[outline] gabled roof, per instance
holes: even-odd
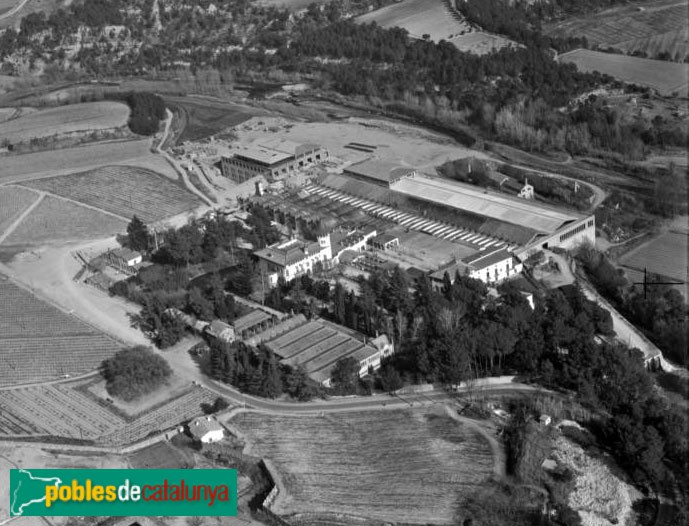
[[[234,320],[232,325],[237,332],[241,332],[273,318],[272,316],[261,310],[256,309],[249,313]]]
[[[315,254],[320,252],[321,248],[318,242],[308,243],[299,239],[294,239],[287,242],[275,244],[253,253],[258,257],[283,267],[296,263],[304,259],[309,255]]]
[[[226,330],[230,330],[234,332],[234,328],[224,322],[220,320],[213,320],[208,326],[207,330],[211,334],[215,336],[219,335]]]
[[[203,437],[208,433],[214,431],[222,431],[223,429],[221,425],[214,419],[209,416],[199,417],[191,421],[188,426],[190,432],[195,438],[199,439]]]
[[[358,175],[388,183],[392,180],[398,179],[405,176],[414,174],[415,169],[388,162],[375,159],[370,159],[359,163],[354,164],[344,169],[344,173]]]
[[[497,263],[513,258],[513,254],[504,248],[501,248],[496,250],[479,252],[471,256],[462,259],[462,262],[474,270],[481,270]]]

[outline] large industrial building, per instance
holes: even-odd
[[[318,383],[330,387],[332,370],[338,361],[345,358],[353,358],[359,365],[359,376],[366,376],[370,368],[374,370],[380,367],[382,359],[393,353],[394,348],[385,334],[367,341],[363,335],[349,329],[321,320],[304,323],[273,339],[264,342],[268,348],[281,358],[281,363],[293,367],[302,366],[311,379]]]
[[[499,237],[504,231],[501,225],[511,225],[510,229],[520,242],[513,249],[519,253],[556,247],[569,249],[585,241],[595,242],[595,219],[593,215],[583,215],[570,210],[559,209],[524,199],[448,180],[425,177],[403,178],[390,187],[393,191],[420,200],[458,210],[473,217],[486,219],[482,229],[487,234],[493,233]]]
[[[383,186],[388,187],[404,178],[415,177],[416,171],[412,168],[406,167],[392,163],[375,159],[370,159],[351,165],[344,169],[344,174],[355,179]]]
[[[263,176],[270,180],[288,176],[314,165],[326,161],[329,157],[328,151],[318,145],[312,144],[299,144],[281,139],[280,141],[265,142],[259,145],[254,145],[238,151],[231,156],[223,156],[221,160],[222,175],[240,183],[257,176]]]
[[[477,251],[505,247],[521,258],[541,249],[558,248],[570,249],[583,242],[595,243],[595,219],[593,215],[585,215],[569,209],[557,208],[517,197],[445,179],[424,176],[404,177],[394,182],[387,188],[358,179],[354,180],[346,175],[328,175],[317,185],[307,187],[306,191],[319,197],[341,202],[363,211],[369,215],[444,239],[474,246]]]

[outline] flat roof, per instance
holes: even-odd
[[[354,164],[344,169],[344,174],[348,173],[358,175],[385,182],[402,177],[413,174],[415,169],[406,167],[393,163],[376,159],[369,159],[358,163]]]
[[[580,220],[585,217],[574,212],[565,212],[549,208],[532,201],[480,189],[473,186],[446,180],[418,176],[414,178],[404,178],[393,185],[392,190],[406,195],[463,210],[486,217],[526,227],[547,234],[552,234],[569,222]]]
[[[269,166],[286,161],[293,158],[294,154],[285,152],[262,146],[251,146],[235,153],[234,157],[241,158],[261,163]]]

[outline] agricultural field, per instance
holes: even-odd
[[[19,155],[13,155],[2,157],[0,164],[0,183],[23,181],[48,176],[54,176],[60,173],[72,173],[79,170],[84,170],[106,165],[121,164],[127,164],[126,161],[140,158],[155,157],[150,151],[150,139],[127,141],[105,142],[70,148],[60,149],[58,154],[54,151],[44,151]]]
[[[102,360],[111,356],[121,348],[118,343],[76,318],[41,300],[29,292],[0,275],[0,359],[0,385],[14,385],[49,380],[90,371],[98,367]]]
[[[172,400],[164,402],[157,407],[145,410],[135,417],[129,420],[127,424],[114,431],[99,438],[99,442],[104,445],[114,446],[125,445],[143,439],[152,434],[170,429],[203,414],[202,405],[207,404],[212,404],[217,395],[200,387],[193,387]]]
[[[379,412],[359,412],[320,416],[272,416],[252,413],[237,415],[229,421],[246,437],[248,453],[271,460],[278,471],[288,494],[279,496],[273,508],[274,513],[287,516],[296,513],[329,513],[359,516],[366,513],[368,519],[383,522],[452,524],[455,514],[455,507],[464,495],[492,474],[493,460],[489,444],[478,432],[451,419],[442,407]]]
[[[95,207],[128,219],[136,215],[145,222],[152,222],[192,210],[201,204],[198,198],[179,185],[149,170],[126,166],[107,166],[93,170],[69,175],[40,179],[23,183],[27,187],[48,192]]]
[[[672,0],[656,1],[614,8],[592,15],[572,17],[565,20],[546,25],[544,29],[546,33],[562,37],[566,36],[585,37],[590,47],[613,48],[628,54],[643,52],[650,58],[655,58],[661,53],[666,53],[673,61],[682,62],[689,52],[686,2]]]
[[[0,436],[33,435],[45,435],[81,439],[93,439],[113,431],[125,424],[125,420],[82,393],[69,384],[57,384],[44,386],[0,391]]]
[[[23,17],[32,12],[44,11],[48,14],[60,7],[68,5],[72,0],[0,0],[0,30],[15,24]],[[13,12],[15,6],[19,8]]]
[[[23,188],[6,186],[0,187],[0,236],[2,236],[3,232],[33,203],[40,197],[34,192]]]
[[[203,139],[250,119],[255,113],[244,107],[228,103],[183,97],[164,97],[166,102],[172,108],[179,120],[179,124],[175,126],[178,137],[176,142],[195,141]]]
[[[689,84],[686,73],[687,65],[662,61],[601,52],[582,49],[578,49],[559,56],[558,60],[575,64],[579,70],[586,72],[598,71],[612,76],[622,81],[649,87],[656,90],[662,95],[670,95],[687,96]]]
[[[126,125],[129,114],[129,107],[121,102],[107,101],[62,106],[38,111],[0,123],[0,137],[11,144],[30,141],[31,139],[78,132],[88,132],[122,127]]]
[[[625,254],[620,260],[621,265],[642,272],[646,268],[649,273],[655,273],[670,279],[685,282],[687,281],[687,268],[689,268],[688,253],[688,242],[689,236],[685,233],[671,231],[663,234]]]
[[[17,226],[1,244],[6,247],[17,246],[32,246],[61,243],[68,241],[76,241],[97,239],[112,236],[126,231],[127,221],[53,196],[46,196]]]
[[[194,459],[190,454],[175,447],[168,442],[164,441],[149,446],[129,455],[128,460],[133,469],[186,469],[194,466]]]
[[[360,23],[368,23],[375,22],[382,28],[401,27],[407,30],[410,35],[415,38],[421,38],[426,34],[430,35],[431,40],[438,42],[443,39],[450,40],[463,33],[471,31],[469,24],[463,21],[458,13],[451,12],[447,3],[442,0],[407,0],[402,2],[396,3],[357,17],[356,21]]]

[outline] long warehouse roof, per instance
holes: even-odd
[[[573,212],[561,212],[530,201],[524,200],[516,197],[512,198],[493,192],[486,192],[471,186],[444,180],[417,176],[416,178],[404,178],[392,186],[391,190],[413,197],[441,204],[510,223],[527,227],[543,233],[554,233],[566,223],[584,218]]]

